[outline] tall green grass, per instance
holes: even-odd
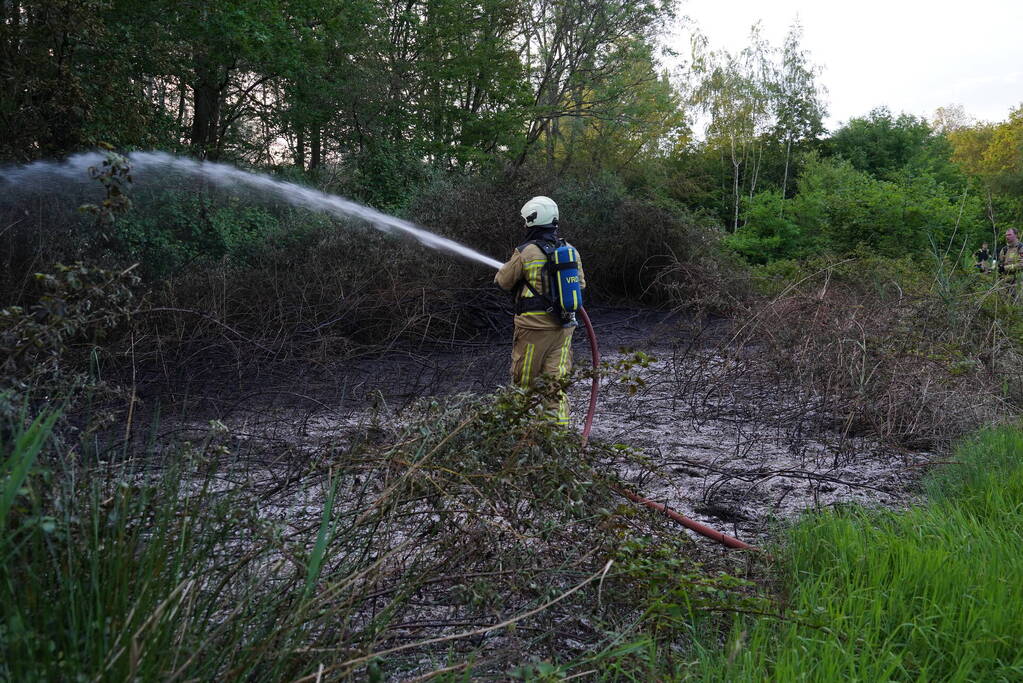
[[[315,673],[323,658],[318,649],[337,643],[336,632],[349,628],[356,634],[337,651],[355,648],[364,634],[385,628],[387,617],[360,614],[359,627],[351,627],[359,593],[346,590],[356,577],[372,573],[375,565],[351,519],[341,519],[335,512],[337,482],[310,481],[310,496],[322,500],[313,543],[262,517],[256,500],[244,490],[225,486],[231,475],[212,456],[218,452],[209,441],[170,451],[164,461],[88,468],[56,460],[53,454],[66,452],[60,443],[50,443],[55,415],[44,415],[0,444],[0,680],[288,680]]]
[[[1003,428],[984,431],[956,449],[956,464],[944,468],[926,480],[927,504],[901,512],[854,509],[837,511],[806,519],[791,530],[787,551],[785,611],[782,619],[739,619],[723,648],[708,648],[703,655],[702,677],[707,680],[748,681],[776,680],[949,681],[1023,680],[1023,431]]]

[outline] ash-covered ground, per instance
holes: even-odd
[[[619,380],[604,381],[593,427],[593,437],[637,449],[658,473],[652,477],[646,469],[623,466],[621,475],[641,494],[732,535],[754,543],[768,534],[777,521],[795,519],[802,511],[852,503],[873,506],[904,507],[916,498],[916,482],[931,457],[929,453],[909,452],[854,433],[848,416],[827,414],[822,398],[762,371],[756,349],[734,349],[730,344],[730,323],[720,320],[697,324],[650,312],[616,322],[616,312],[611,312],[601,351],[610,364],[633,358],[638,350],[653,358],[645,366],[633,365]],[[576,416],[584,413],[586,396],[581,388],[573,394]]]
[[[725,320],[696,321],[658,311],[597,308],[591,312],[605,364],[613,367],[636,357],[637,350],[651,359],[622,371],[610,369],[603,381],[591,438],[627,446],[651,465],[656,474],[623,457],[620,475],[639,493],[746,541],[760,542],[778,520],[792,520],[805,510],[852,503],[900,507],[914,501],[916,483],[931,455],[909,452],[856,435],[847,416],[828,414],[820,398],[762,372],[756,349],[733,349],[729,344],[731,324]],[[392,352],[267,378],[240,395],[205,402],[202,420],[174,420],[175,429],[200,428],[213,418],[223,423],[236,443],[231,452],[242,454],[245,440],[259,441],[259,454],[271,446],[281,455],[273,462],[248,463],[249,471],[260,470],[300,498],[302,453],[345,448],[356,438],[372,438],[375,427],[399,424],[409,406],[426,397],[462,392],[489,392],[507,382],[511,333],[492,343],[472,343],[441,351]],[[574,427],[580,429],[589,397],[589,380],[581,380],[571,389]],[[575,338],[576,366],[589,367],[591,354],[581,327]]]

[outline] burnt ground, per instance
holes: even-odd
[[[729,349],[730,321],[719,319],[699,321],[657,310],[596,307],[590,312],[604,359],[612,365],[641,351],[654,360],[603,380],[591,438],[629,447],[631,455],[622,457],[621,476],[641,494],[744,540],[761,541],[778,521],[791,520],[804,510],[855,503],[899,507],[914,500],[915,484],[930,454],[904,451],[853,434],[841,416],[828,415],[813,398],[750,371],[757,364],[756,351]],[[424,397],[489,392],[507,382],[511,334],[510,320],[506,336],[490,341],[457,343],[441,348],[379,352],[332,363],[285,366],[228,380],[222,372],[198,373],[192,380],[174,386],[170,403],[177,408],[162,417],[162,438],[191,438],[213,420],[224,424],[239,444],[258,439],[261,451],[278,449],[277,464],[260,461],[259,466],[301,468],[294,457],[310,444],[330,440],[336,447],[375,424],[399,424],[407,407]],[[589,381],[581,381],[571,389],[574,428],[579,429],[587,406]],[[590,353],[581,328],[575,338],[576,365],[588,367]],[[634,463],[634,457],[652,465],[655,473]],[[154,392],[142,381],[140,393]]]

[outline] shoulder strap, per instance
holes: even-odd
[[[517,249],[520,253],[528,246],[532,244],[536,246],[548,257],[557,249],[559,245],[553,242],[549,242],[545,240],[530,240],[518,246]]]
[[[554,304],[552,298],[539,292],[529,282],[527,277],[523,276],[520,281],[516,290],[516,308],[522,301],[521,292],[523,288],[528,289],[536,299],[544,305],[547,310],[551,310]],[[520,253],[528,246],[532,244],[538,247],[543,253],[547,260],[543,267],[546,273],[550,265],[551,256],[559,245],[553,242],[542,240],[531,240],[520,245],[516,248]]]

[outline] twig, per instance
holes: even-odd
[[[339,669],[349,670],[355,666],[377,658],[414,648],[423,647],[443,642],[462,639],[505,628],[539,613],[564,600],[604,574],[608,571],[614,560],[609,560],[602,569],[559,596],[533,609],[493,625],[472,630],[411,643],[358,657],[331,667],[328,671],[335,671]],[[298,683],[310,680],[309,675],[294,682]]]

